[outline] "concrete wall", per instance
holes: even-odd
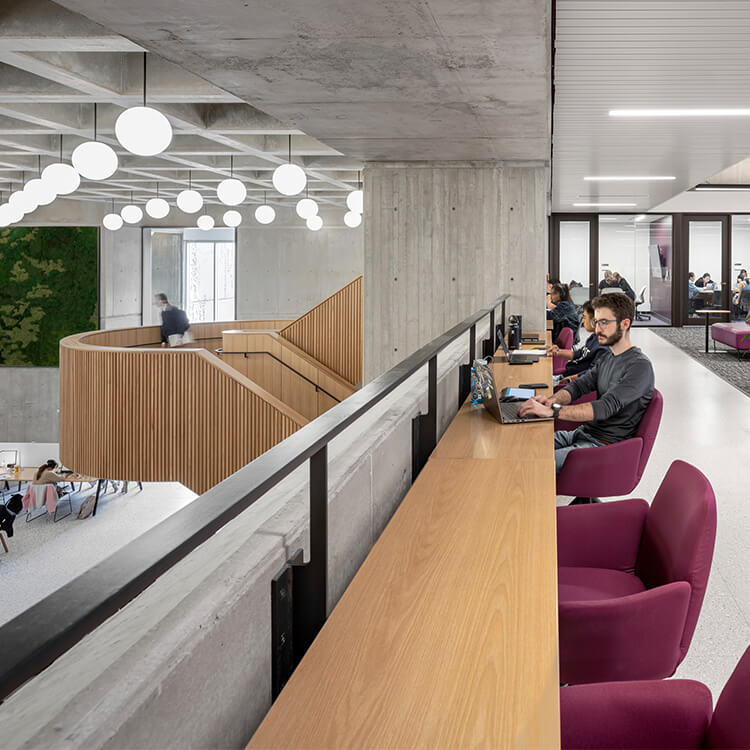
[[[365,170],[364,275],[364,382],[368,382],[436,336],[457,323],[504,292],[509,292],[508,313],[522,313],[526,330],[544,330],[544,281],[547,251],[548,168],[543,165],[519,167],[494,163],[408,164],[368,164]]]
[[[114,233],[100,229],[100,327],[108,329],[113,328],[121,328],[141,325],[142,292],[141,281],[142,263],[141,240],[142,228],[127,226]]]
[[[237,229],[237,314],[239,319],[295,318],[307,311],[363,273],[363,225],[353,230],[341,225],[341,210],[335,216],[324,208],[320,214],[324,221],[324,227],[316,233],[307,229],[304,222],[292,211],[277,211],[277,218],[271,227],[251,222]]]
[[[270,706],[271,683],[270,580],[297,547],[307,545],[307,469],[304,465],[158,580],[149,589],[0,705],[3,744],[12,747],[85,747],[89,750],[128,748],[243,748]],[[426,366],[329,445],[329,611],[333,608],[411,484],[411,418],[426,405]],[[438,423],[441,434],[457,410],[458,364],[467,359],[468,336],[464,335],[438,358]],[[215,489],[195,501],[208,504]],[[478,331],[479,340],[486,335],[486,323]]]
[[[59,369],[55,367],[0,367],[0,441],[12,443],[42,442],[53,443],[58,441],[59,429]]]

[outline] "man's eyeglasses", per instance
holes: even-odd
[[[594,328],[600,327],[603,328],[607,328],[610,324],[618,322],[615,319],[595,319],[592,321]]]

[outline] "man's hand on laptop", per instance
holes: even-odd
[[[533,416],[540,417],[549,417],[553,416],[553,411],[549,405],[552,401],[546,397],[540,396],[535,396],[522,404],[518,413],[521,417]]]

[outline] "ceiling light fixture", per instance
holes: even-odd
[[[258,222],[265,225],[273,222],[275,218],[275,211],[273,207],[267,204],[266,194],[264,190],[264,204],[256,208],[255,213],[255,217]]]
[[[147,77],[147,53],[143,52],[143,105],[128,108],[119,115],[115,124],[115,134],[119,142],[127,151],[140,156],[153,156],[161,153],[167,149],[171,142],[173,135],[172,127],[168,119],[159,111],[146,105]]]
[[[12,189],[12,182],[9,185],[9,198],[7,204],[9,206],[12,217],[18,217],[12,219],[11,224],[21,220],[26,212],[23,206],[30,198],[24,194],[22,190],[14,191]],[[29,210],[33,210],[37,207],[35,206]],[[22,171],[22,181],[24,174]]]
[[[143,213],[140,207],[133,204],[133,193],[131,190],[131,203],[122,208],[120,214],[122,218],[126,223],[135,224],[139,222],[143,217]]]
[[[38,205],[31,194],[25,191],[25,187],[11,193],[8,203],[16,212],[21,211],[23,215],[35,211]],[[22,184],[25,179],[25,172],[22,171]]]
[[[73,166],[80,175],[87,179],[100,181],[111,177],[118,168],[118,158],[116,153],[109,145],[97,141],[97,105],[95,102],[93,106],[94,116],[94,123],[93,140],[78,145],[72,153],[71,158]]]
[[[600,202],[580,202],[571,204],[575,207],[634,207],[638,204],[630,202],[617,203],[607,202],[606,203]]]
[[[634,222],[639,222],[646,218],[646,215],[642,214],[635,217]]]
[[[750,185],[746,184],[702,184],[694,186],[693,191],[710,191],[745,192],[750,191]]]
[[[247,195],[247,191],[245,185],[239,180],[233,177],[233,154],[230,158],[230,177],[221,181],[218,185],[216,190],[217,196],[222,203],[229,206],[235,206],[241,204],[245,199]]]
[[[351,228],[355,228],[359,226],[362,222],[362,216],[360,213],[353,211],[348,211],[344,216],[344,222],[347,227]]]
[[[123,225],[123,220],[120,214],[116,213],[114,207],[114,200],[112,200],[112,211],[104,216],[102,222],[105,228],[111,231],[118,231]]]
[[[307,219],[306,222],[307,227],[312,231],[317,231],[321,229],[323,225],[322,219],[318,214]]]
[[[156,197],[148,200],[145,205],[145,211],[151,218],[160,219],[164,218],[169,214],[170,208],[168,202],[159,196],[159,185],[157,181],[156,186]]]
[[[206,231],[213,229],[215,225],[215,221],[211,215],[204,214],[197,218],[197,225],[201,230]]]
[[[307,178],[304,170],[300,167],[291,163],[291,143],[292,137],[289,133],[289,146],[288,163],[278,166],[274,171],[272,177],[272,182],[276,190],[283,195],[290,196],[296,195],[300,193],[304,190],[307,183]]]
[[[352,191],[347,195],[346,202],[347,206],[351,212],[362,214],[363,212],[363,192],[361,186],[361,172],[358,172],[358,189]]]
[[[585,176],[583,181],[609,181],[613,182],[626,181],[672,181],[677,178],[674,176]]]
[[[177,206],[184,212],[189,214],[196,213],[203,207],[203,199],[200,193],[192,189],[191,176],[191,170],[189,170],[189,184],[188,189],[181,191],[178,195],[176,199]]]
[[[745,117],[750,116],[750,109],[745,108],[641,108],[639,109],[618,109],[610,110],[608,114],[612,117]]]
[[[31,179],[25,186],[23,191],[30,196],[38,206],[42,206],[51,204],[57,196],[54,190],[46,183],[40,177]],[[38,172],[41,176],[41,153],[38,156]]]
[[[242,221],[242,216],[238,211],[234,210],[227,210],[223,215],[223,222],[226,226],[231,227],[236,227],[240,225]]]
[[[309,198],[309,186],[306,186],[305,198],[299,200],[296,205],[296,212],[299,217],[305,220],[317,214],[319,210],[319,206],[314,200]]]
[[[74,192],[80,185],[80,176],[74,167],[62,161],[63,153],[63,135],[61,132],[60,137],[59,162],[50,164],[45,167],[41,174],[41,180],[59,195],[66,195]]]

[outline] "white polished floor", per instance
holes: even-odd
[[[8,621],[102,560],[195,499],[197,495],[178,483],[144,483],[142,492],[131,481],[128,494],[115,493],[111,489],[100,497],[97,515],[79,521],[74,514],[54,523],[52,517],[46,513],[26,524],[24,514],[19,515],[14,524],[14,536],[7,540],[10,552],[6,555],[0,546],[0,625]],[[96,490],[85,485],[82,491],[73,495],[73,508],[76,512],[83,499]],[[67,509],[67,501],[62,501],[61,514]]]
[[[750,398],[712,373],[692,358],[647,329],[633,330],[633,340],[650,357],[655,369],[656,385],[664,396],[664,411],[658,437],[642,481],[632,496],[651,499],[672,461],[678,458],[692,463],[704,473],[712,484],[717,500],[718,524],[713,566],[700,619],[688,654],[675,676],[700,680],[710,687],[715,700],[750,640]]]

